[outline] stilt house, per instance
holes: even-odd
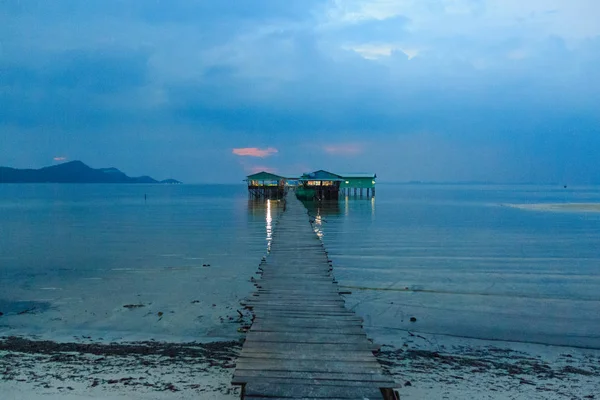
[[[319,170],[317,171],[303,174],[300,178],[300,185],[296,192],[299,197],[306,200],[330,200],[338,198],[340,186],[343,181],[342,176],[323,170]]]
[[[265,198],[272,199],[281,198],[284,196],[286,188],[286,178],[278,175],[263,171],[258,173],[247,176],[246,180],[248,185],[248,191],[250,196],[257,198]]]

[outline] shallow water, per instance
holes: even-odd
[[[0,321],[0,334],[17,333],[47,334],[49,330],[58,334],[95,333],[114,339],[151,336],[228,338],[238,336],[237,325],[224,323],[237,316],[239,301],[254,289],[248,279],[256,270],[261,257],[267,252],[269,219],[276,220],[280,203],[249,201],[244,186],[206,185],[0,185],[0,311],[5,314]],[[122,307],[131,304],[144,307]]]
[[[402,331],[420,332],[484,339],[518,341],[600,348],[600,212],[573,212],[574,207],[567,207],[569,212],[542,211],[508,207],[507,204],[558,203],[600,203],[600,188],[579,188],[571,189],[525,186],[379,185],[376,199],[344,198],[337,204],[326,204],[312,212],[322,214],[322,223],[317,227],[334,262],[336,276],[342,286],[353,292],[346,302],[365,318],[368,331],[380,344],[390,342]]]
[[[600,188],[562,188],[523,186],[380,185],[375,199],[344,198],[311,211],[318,216],[316,226],[334,262],[334,273],[342,286],[351,292],[346,303],[364,317],[369,335],[379,343],[392,343],[406,331],[479,338],[600,348],[600,213],[534,209],[507,207],[512,204],[600,203]],[[267,249],[269,234],[281,209],[279,202],[249,201],[244,186],[81,185],[0,185],[0,313],[0,335],[21,333],[43,335],[88,335],[110,339],[216,339],[237,337],[239,300],[255,290],[249,280]]]

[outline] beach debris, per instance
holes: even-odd
[[[212,307],[216,307],[216,304],[212,304]]]
[[[0,317],[4,315],[4,313],[2,312],[0,312]]]
[[[172,392],[176,392],[180,390],[178,388],[173,385],[175,384],[170,383],[168,384],[167,384],[164,390],[168,390]]]
[[[574,367],[573,367],[569,365],[562,368],[561,372],[564,373],[576,374],[580,375],[589,376],[594,376],[594,373],[589,371]]]
[[[26,309],[17,313],[17,315],[32,314],[33,314],[36,308],[34,307],[30,307],[32,308]]]
[[[529,380],[523,379],[525,378],[520,378],[520,384],[524,384],[531,385],[535,386],[536,384],[533,382]]]
[[[161,313],[160,311],[156,314],[160,317],[162,317],[164,315],[162,311]]]
[[[406,381],[404,384],[404,386],[412,386],[411,382],[410,381]]]
[[[198,300],[194,300],[190,303],[193,304],[197,304],[201,302]]]
[[[411,317],[410,320],[410,322],[416,322],[417,321],[416,317]]]
[[[122,306],[125,308],[131,309],[145,307],[145,305],[143,304],[129,304]]]
[[[204,264],[201,266],[205,267],[209,267],[212,265],[208,264]]]

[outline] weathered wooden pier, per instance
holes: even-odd
[[[275,227],[272,239],[270,254],[262,261],[260,268],[261,278],[255,282],[258,291],[244,304],[253,311],[254,319],[237,362],[232,384],[242,385],[242,398],[255,400],[278,399],[396,399],[393,389],[395,384],[391,377],[385,375],[373,353],[378,347],[369,341],[362,328],[362,319],[346,308],[337,284],[332,275],[332,268],[323,244],[314,232],[305,208],[292,193],[286,197],[286,207]]]

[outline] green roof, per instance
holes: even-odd
[[[278,175],[263,171],[250,175],[247,176],[247,180],[257,180],[261,181],[268,180],[280,180],[285,179],[287,178]]]
[[[374,179],[377,177],[375,173],[340,173],[341,176],[346,179]]]
[[[303,174],[301,178],[303,180],[318,180],[337,181],[341,181],[342,177],[339,175],[326,171],[322,170],[318,170],[318,171]]]

